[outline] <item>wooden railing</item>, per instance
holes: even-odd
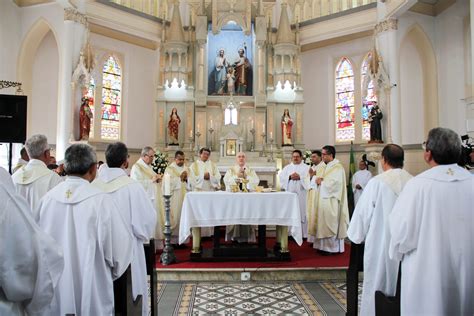
[[[162,11],[163,13],[163,2],[172,2],[165,0],[108,0],[108,2],[113,3],[151,16],[158,17],[162,18],[163,16]]]
[[[306,21],[325,16],[327,16],[377,2],[377,0],[297,0],[295,1],[289,1],[289,8],[291,12],[295,12],[292,15],[293,19],[292,23]],[[102,2],[109,2],[121,6],[155,17],[162,18],[166,20],[170,18],[169,14],[173,4],[173,0],[102,0]],[[188,2],[195,5],[199,4],[202,0],[189,0]],[[271,15],[271,10],[266,13]],[[207,0],[206,5],[211,1]]]
[[[292,23],[298,22],[302,22],[338,13],[377,2],[377,0],[306,0],[302,1],[299,1],[293,6],[292,11],[294,12],[293,19]]]

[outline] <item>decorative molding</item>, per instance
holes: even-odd
[[[18,82],[14,82],[10,81],[0,80],[0,90],[12,87],[17,87],[21,92],[21,87],[22,83]]]
[[[398,28],[398,20],[394,18],[389,18],[375,25],[374,31],[374,35],[379,35],[377,34],[382,33],[391,30],[397,30]]]
[[[64,20],[67,21],[73,21],[81,24],[85,26],[86,27],[88,27],[88,23],[86,15],[81,13],[75,9],[73,8],[65,8],[64,11]]]

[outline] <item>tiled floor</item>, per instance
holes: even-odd
[[[178,282],[174,283],[158,283],[158,316],[204,315],[345,315],[346,308],[345,283],[337,282],[243,282],[221,283],[215,282],[183,283]],[[362,291],[360,285],[358,293]]]

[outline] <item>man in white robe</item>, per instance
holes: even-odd
[[[12,173],[14,173],[22,167],[27,165],[29,160],[29,156],[28,155],[25,147],[23,147],[20,151],[20,157],[17,163],[14,168],[13,167]]]
[[[179,229],[182,205],[186,194],[190,187],[188,183],[189,169],[185,164],[185,155],[183,151],[178,150],[175,154],[175,161],[166,168],[165,173],[170,175],[171,191],[170,205],[171,243],[177,245],[179,240]]]
[[[162,175],[156,173],[153,169],[151,165],[154,159],[155,152],[151,147],[145,146],[141,152],[141,156],[132,167],[130,175],[132,179],[137,181],[142,185],[156,210],[157,218],[155,230],[155,237],[156,241],[155,246],[158,250],[163,248],[164,233],[163,229],[165,221],[164,214],[164,203],[162,193]]]
[[[217,167],[209,158],[211,153],[210,148],[201,148],[199,152],[200,154],[200,159],[191,164],[189,179],[191,187],[193,191],[217,191],[220,187],[221,176]],[[200,237],[208,237],[213,235],[213,227],[196,227],[192,228],[193,242],[193,248],[192,252],[200,252]]]
[[[26,199],[33,211],[36,209],[42,197],[50,190],[57,185],[62,182],[61,177],[53,171],[48,169],[47,166],[50,160],[50,148],[47,139],[44,135],[37,134],[30,137],[26,142],[25,147],[30,159],[27,165],[21,168],[11,176],[17,192]]]
[[[17,194],[10,176],[6,170],[0,168],[0,220],[0,315],[35,315],[42,314],[53,298],[58,281],[64,269],[64,263],[62,251],[57,243],[48,235],[40,230],[33,218],[28,204],[24,198]]]
[[[98,178],[94,180],[93,185],[112,196],[117,205],[119,213],[128,225],[133,237],[133,255],[131,264],[132,290],[133,299],[137,300],[138,295],[142,295],[142,315],[148,315],[148,287],[145,254],[143,244],[148,242],[151,237],[153,239],[156,222],[156,212],[152,204],[142,186],[136,181],[128,177],[125,171],[128,167],[128,150],[125,144],[118,142],[117,143],[109,144],[105,152],[106,162],[100,169]]]
[[[362,194],[364,189],[369,181],[372,177],[372,174],[368,169],[366,162],[360,160],[359,165],[359,170],[353,175],[352,180],[352,188],[354,196],[354,202],[356,206],[358,204],[357,203],[359,199]]]
[[[314,248],[324,255],[342,253],[344,252],[344,240],[347,236],[347,229],[349,221],[346,187],[346,178],[344,168],[337,158],[335,160],[336,151],[334,147],[328,145],[323,147],[322,152],[323,161],[327,164],[322,178],[316,178],[316,184],[320,186],[320,190],[318,202],[317,226],[316,231],[316,238],[313,244]]]
[[[282,171],[280,172],[279,177],[281,187],[286,191],[296,193],[298,197],[302,225],[302,234],[303,238],[308,238],[308,226],[306,210],[306,206],[307,192],[310,188],[309,165],[302,162],[302,152],[299,150],[294,150],[292,154],[292,162],[284,167]]]
[[[391,236],[389,255],[394,260],[401,260],[401,315],[474,315],[474,207],[474,177],[466,170],[457,165],[461,151],[461,142],[459,136],[452,130],[445,128],[434,128],[429,133],[424,146],[424,159],[431,168],[410,180],[406,185],[394,206],[388,221]]]
[[[226,171],[224,178],[224,183],[226,187],[226,191],[232,192],[232,186],[244,186],[242,180],[249,181],[245,184],[247,191],[255,191],[260,181],[254,170],[247,166],[245,153],[239,152],[236,157],[237,164]],[[255,229],[253,225],[230,225],[226,227],[226,240],[232,240],[240,242],[256,242]]]
[[[412,176],[403,169],[404,151],[399,145],[390,144],[383,147],[381,163],[384,172],[369,181],[355,209],[349,225],[348,236],[352,242],[359,244],[365,241],[364,260],[364,275],[360,315],[375,315],[375,291],[381,291],[388,296],[395,296],[397,281],[399,261],[390,259],[388,253],[390,238],[389,228],[386,224],[395,202],[406,183]]]
[[[308,230],[308,237],[307,242],[313,243],[316,235],[316,222],[318,210],[319,186],[316,182],[317,177],[322,179],[326,165],[322,159],[322,154],[320,150],[313,150],[311,156],[311,161],[312,165],[309,170],[310,180],[310,189],[307,196],[307,208]]]
[[[125,272],[132,259],[132,237],[127,225],[118,211],[118,207],[111,196],[101,191],[90,183],[95,178],[97,170],[95,154],[90,146],[83,144],[73,144],[65,151],[65,169],[68,174],[67,180],[57,186],[45,195],[35,213],[35,217],[41,229],[55,239],[63,249],[64,255],[64,271],[59,281],[58,287],[51,304],[44,315],[63,315],[67,314],[84,315],[114,315],[114,304],[113,281]]]

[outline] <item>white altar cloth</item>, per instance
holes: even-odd
[[[179,232],[179,244],[184,243],[191,234],[190,229],[193,227],[209,227],[231,225],[273,225],[288,226],[290,235],[294,238],[298,245],[302,245],[302,239],[301,220],[297,196],[295,193],[287,192],[255,193],[235,193],[218,191],[216,192],[190,192],[186,194],[183,204]]]

